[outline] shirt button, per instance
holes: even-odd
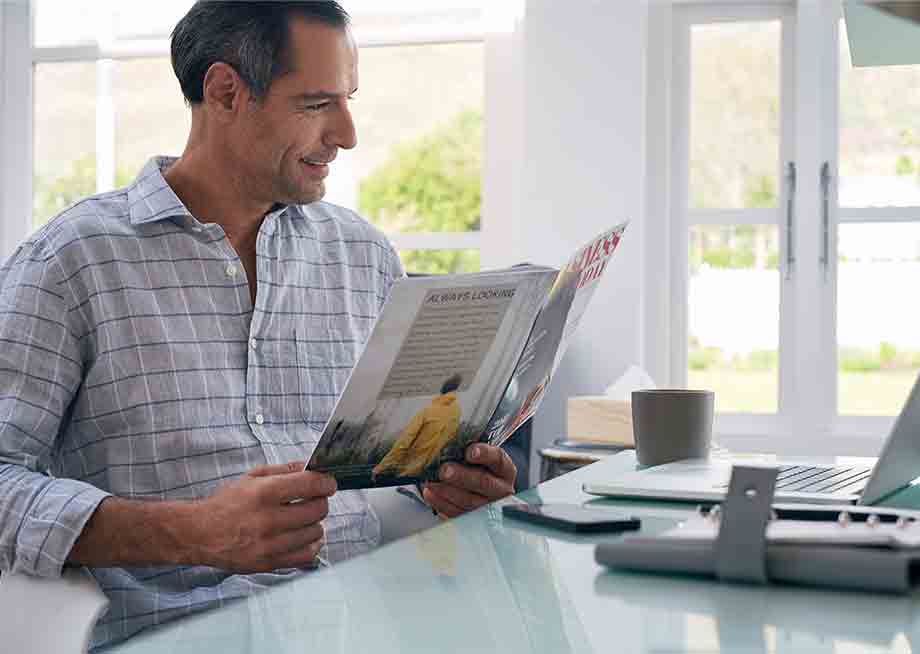
[[[256,350],[258,346],[258,343],[256,338],[251,338],[249,343],[251,348],[251,349]]]
[[[225,272],[228,277],[232,278],[236,276],[237,272],[237,267],[231,264],[226,267]]]
[[[262,425],[264,422],[264,418],[263,414],[259,413],[255,415],[255,421],[258,425]]]

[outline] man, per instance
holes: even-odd
[[[26,241],[0,270],[0,569],[55,578],[66,564],[88,566],[112,603],[93,631],[93,647],[122,640],[146,627],[241,596],[301,573],[321,554],[335,562],[374,547],[380,524],[362,492],[337,492],[333,478],[301,470],[395,279],[403,274],[397,256],[383,235],[351,212],[320,201],[328,169],[339,149],[357,145],[348,102],[358,86],[356,49],[345,12],[334,2],[198,2],[175,28],[172,40],[172,63],[193,116],[188,144],[180,159],[153,158],[129,187],[78,202]],[[479,444],[466,451],[471,465],[444,466],[438,483],[424,487],[424,499],[445,518],[511,493],[516,469],[501,450]]]
[[[455,373],[443,383],[438,396],[434,397],[430,404],[417,412],[396,440],[390,450],[372,471],[372,478],[388,473],[402,477],[410,476],[417,477],[431,464],[436,461],[443,448],[455,437],[459,428],[461,411],[457,391],[462,382],[462,377]]]

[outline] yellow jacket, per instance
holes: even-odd
[[[374,469],[374,475],[392,471],[396,476],[416,476],[436,459],[442,449],[458,432],[460,420],[460,407],[456,391],[436,396],[429,405],[416,413],[383,459]]]

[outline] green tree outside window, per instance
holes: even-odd
[[[464,110],[442,127],[415,140],[396,145],[388,159],[359,184],[359,206],[361,213],[384,230],[396,232],[465,232],[479,230],[481,222],[482,114],[474,110]],[[434,251],[430,250],[411,250],[401,253],[405,268],[412,272],[441,273],[472,271],[480,269],[478,252],[467,250]]]

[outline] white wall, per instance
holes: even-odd
[[[627,218],[633,221],[594,298],[579,332],[555,378],[535,421],[535,450],[565,434],[565,398],[571,395],[598,393],[630,364],[640,362],[640,286],[644,168],[644,90],[646,6],[642,0],[566,0],[529,0],[515,33],[493,48],[489,56],[509,56],[508,77],[487,81],[486,158],[494,174],[487,177],[484,202],[484,265],[491,266],[526,261],[559,265],[580,245],[605,228]],[[524,71],[516,85],[510,68]],[[502,75],[499,66],[493,66],[493,75]]]

